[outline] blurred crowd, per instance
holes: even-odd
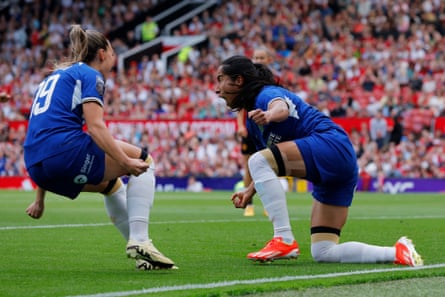
[[[105,109],[106,119],[163,120],[211,120],[232,119],[236,117],[213,92],[214,76],[218,62],[234,54],[251,55],[255,47],[266,46],[274,57],[273,70],[279,75],[281,84],[291,89],[309,103],[333,118],[368,118],[367,124],[351,130],[350,134],[357,151],[361,175],[375,177],[427,177],[440,178],[445,176],[445,143],[443,131],[434,129],[434,119],[445,116],[445,2],[438,0],[343,0],[331,1],[255,0],[247,1],[225,0],[175,29],[173,35],[207,34],[208,47],[192,47],[184,54],[179,54],[165,66],[157,54],[131,63],[127,69],[115,72],[107,82]],[[0,176],[26,175],[22,160],[22,145],[25,133],[24,129],[11,129],[9,122],[27,120],[34,90],[54,60],[61,60],[69,54],[67,46],[67,31],[71,23],[80,23],[86,28],[94,28],[107,34],[139,14],[150,15],[150,8],[163,1],[82,0],[36,1],[6,1],[10,4],[0,9],[0,90],[6,91],[14,98],[8,103],[0,103]],[[154,133],[135,125],[132,131],[113,131],[119,138],[150,147],[157,164],[157,175],[162,176],[242,176],[242,166],[238,139],[234,133],[209,134],[202,131],[181,131],[173,128],[161,133]],[[111,40],[118,54],[141,44],[143,39],[138,30],[130,30],[128,34]]]

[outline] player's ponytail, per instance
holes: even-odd
[[[258,80],[262,81],[265,84],[276,85],[277,83],[275,76],[269,68],[263,64],[254,64],[254,65],[257,70]]]
[[[73,25],[70,30],[69,37],[71,45],[71,63],[75,63],[79,62],[84,61],[88,55],[88,39],[86,31],[82,29],[80,25]]]
[[[102,49],[106,50],[109,45],[108,39],[101,33],[95,30],[84,30],[80,25],[76,24],[71,26],[69,34],[71,53],[70,57],[62,63],[54,63],[55,67],[53,68],[62,68],[67,67],[75,63],[80,62],[89,63],[93,61],[96,57],[98,50]]]
[[[82,29],[80,25],[73,25],[70,34],[70,39],[72,46],[73,62],[82,62],[89,63],[93,61],[96,57],[97,52],[100,48],[106,50],[109,46],[109,42],[105,35],[98,31],[89,29],[87,30]]]

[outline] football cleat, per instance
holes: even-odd
[[[394,262],[394,264],[406,265],[411,266],[422,266],[423,264],[423,260],[421,256],[416,251],[411,239],[409,239],[405,236],[403,236],[397,241],[395,245],[396,251],[396,259]]]
[[[281,259],[294,259],[298,257],[300,253],[299,252],[299,248],[297,243],[295,240],[290,244],[283,242],[281,237],[275,237],[267,243],[264,248],[257,252],[250,253],[246,256],[250,260],[263,262],[267,262],[276,260]]]
[[[157,267],[161,269],[166,269],[173,268],[174,264],[172,260],[165,256],[158,250],[156,248],[153,244],[151,240],[143,242],[138,242],[130,240],[126,247],[126,252],[128,257],[133,259],[140,260],[138,259],[144,260],[150,263],[153,267]]]
[[[141,270],[154,270],[155,268],[151,263],[143,259],[136,259],[136,269]]]
[[[255,214],[254,209],[254,205],[250,205],[252,204],[248,205],[247,205],[244,210],[244,216],[249,217],[254,216]]]
[[[173,269],[171,270],[179,269],[177,266],[173,265],[172,267],[168,268],[164,268],[157,266],[155,266],[149,262],[143,259],[136,259],[136,264],[135,266],[137,270],[152,270],[169,269]]]

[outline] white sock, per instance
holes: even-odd
[[[115,227],[117,228],[127,242],[129,238],[129,229],[127,209],[127,204],[126,189],[125,185],[121,183],[121,186],[113,193],[108,195],[104,195],[105,197],[104,202],[107,213]]]
[[[274,231],[274,237],[282,237],[284,242],[291,243],[294,239],[290,223],[285,192],[279,179],[270,166],[268,162],[261,153],[255,153],[249,160],[249,168],[253,179],[255,183],[255,188],[263,204],[264,209],[267,211],[269,218],[273,225]]]
[[[155,182],[154,169],[150,167],[146,172],[138,176],[130,176],[127,187],[127,203],[129,223],[129,239],[141,242],[145,241],[149,239],[149,217],[151,208],[154,200]]]
[[[337,244],[331,241],[321,241],[311,244],[311,252],[315,261],[320,262],[329,262],[352,263],[392,263],[395,259],[395,247],[384,247],[366,244],[359,242],[348,242]]]

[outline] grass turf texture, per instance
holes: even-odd
[[[162,271],[138,271],[134,269],[134,261],[126,258],[124,240],[107,218],[101,195],[83,193],[75,202],[49,193],[44,216],[39,220],[33,220],[26,215],[25,209],[34,198],[33,192],[0,191],[0,285],[0,296],[88,296],[198,296],[243,296],[253,294],[292,290],[296,292],[313,288],[328,288],[340,285],[366,284],[372,286],[386,281],[445,276],[445,255],[442,250],[445,231],[445,197],[441,194],[402,194],[398,195],[358,193],[350,210],[349,219],[342,232],[342,241],[354,240],[380,245],[393,245],[400,236],[407,235],[413,239],[427,266],[434,265],[427,269],[412,269],[390,264],[342,264],[316,263],[311,260],[309,226],[311,202],[310,194],[288,193],[289,210],[295,235],[300,246],[301,256],[296,261],[278,261],[268,264],[252,263],[246,259],[246,253],[260,249],[272,236],[272,225],[262,214],[262,207],[259,198],[255,198],[256,216],[247,218],[242,216],[242,210],[233,208],[230,199],[231,192],[191,193],[182,192],[168,193],[157,193],[151,216],[150,235],[158,249],[176,262],[180,270]]]

